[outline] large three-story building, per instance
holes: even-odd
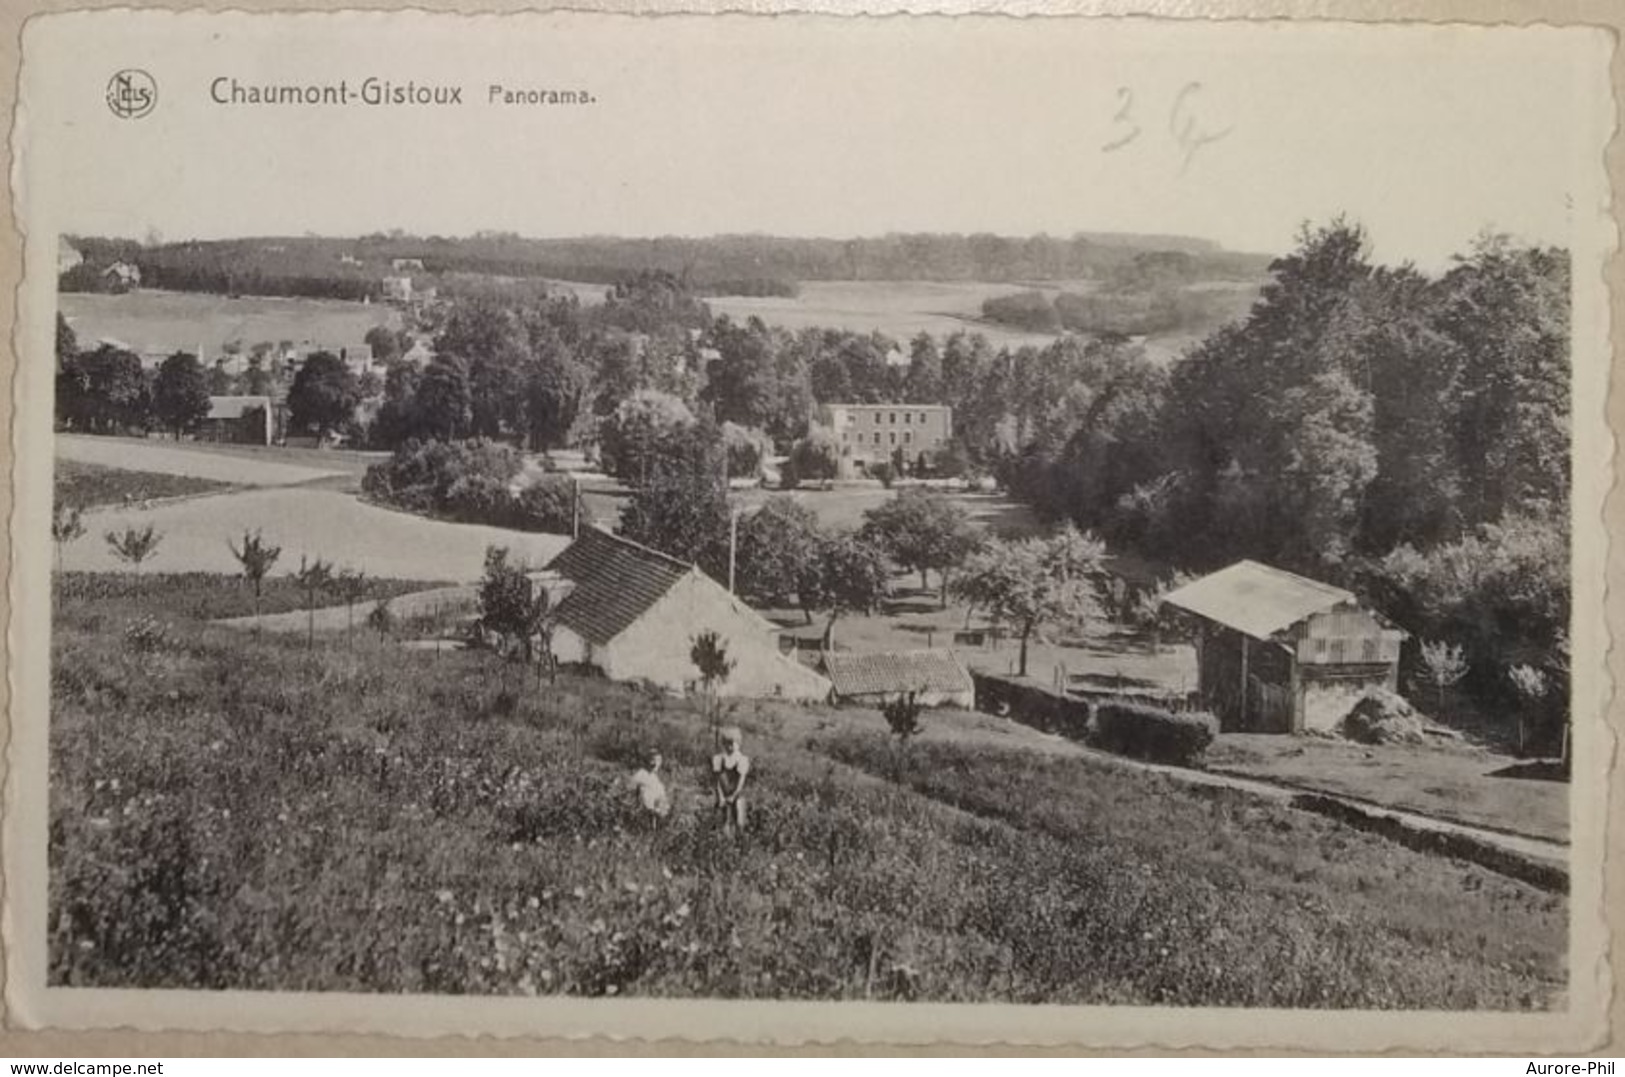
[[[952,408],[945,405],[909,404],[831,404],[820,407],[820,421],[831,431],[840,450],[840,473],[843,478],[866,475],[875,464],[903,462],[909,471],[933,468],[937,456],[952,438]]]

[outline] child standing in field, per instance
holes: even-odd
[[[743,792],[750,767],[750,759],[741,751],[742,735],[738,728],[731,727],[722,731],[723,752],[713,756],[711,762],[716,800],[724,829],[732,833],[737,833],[745,829],[746,805]]]
[[[646,764],[633,772],[630,783],[637,792],[646,818],[652,827],[657,827],[670,815],[671,804],[668,792],[659,774],[664,759],[659,751],[651,750],[647,757]]]

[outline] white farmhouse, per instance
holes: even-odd
[[[695,638],[707,631],[715,632],[735,666],[726,681],[718,686],[719,695],[823,702],[830,696],[830,681],[779,651],[775,627],[697,567],[591,526],[547,565],[545,584],[557,600],[553,652],[558,662],[593,666],[613,681],[645,681],[671,691],[687,691],[697,684],[699,676],[690,654]]]

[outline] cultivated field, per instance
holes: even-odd
[[[108,572],[123,568],[101,537],[104,531],[152,525],[163,535],[157,554],[143,566],[143,572],[188,571],[235,573],[240,569],[227,543],[240,538],[245,530],[261,530],[267,541],[283,547],[281,566],[297,565],[302,554],[379,576],[428,581],[469,582],[480,578],[487,545],[506,546],[535,566],[547,562],[568,542],[564,537],[433,520],[365,503],[344,491],[309,487],[285,487],[246,491],[159,505],[148,511],[117,509],[88,513],[84,519],[88,535],[65,548],[62,565],[69,571]]]
[[[149,439],[59,434],[55,438],[56,460],[108,468],[166,474],[242,486],[284,486],[312,482],[344,474],[345,468],[286,462],[277,458],[277,450],[249,448],[223,452],[203,445]]]
[[[893,752],[874,713],[747,703],[732,712],[753,758],[750,831],[735,843],[713,826],[702,777],[711,742],[698,704],[565,675],[555,685],[480,651],[407,657],[366,633],[308,650],[297,637],[255,636],[195,621],[156,594],[144,606],[165,623],[164,633],[125,631],[126,606],[70,589],[59,594],[53,646],[49,981],[61,985],[539,994],[1521,1010],[1563,1005],[1566,901],[1464,863],[1424,855],[1312,815],[1091,760],[941,737],[932,723],[906,758]],[[641,821],[625,776],[651,745],[668,760],[674,817],[658,831]],[[832,725],[809,736],[805,721],[823,714]]]
[[[56,503],[82,509],[220,492],[232,488],[228,483],[169,473],[129,470],[77,462],[59,456],[55,463],[54,485]]]
[[[399,313],[385,305],[327,300],[247,296],[238,298],[207,294],[139,290],[121,295],[66,293],[59,295],[59,308],[78,338],[80,349],[89,350],[102,338],[117,340],[139,352],[202,351],[208,363],[219,357],[224,343],[240,340],[246,349],[259,342],[284,342],[333,349],[362,346],[368,329],[381,325],[399,327]]]

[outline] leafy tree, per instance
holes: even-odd
[[[816,513],[789,495],[770,497],[755,511],[743,517],[738,525],[736,559],[737,591],[754,605],[776,607],[788,606],[792,600],[800,600],[807,623],[811,624],[811,608],[802,592],[808,580],[819,571],[818,560],[823,548],[823,535]]]
[[[210,397],[207,377],[196,355],[178,352],[165,359],[159,368],[152,392],[152,412],[161,424],[172,431],[177,441],[183,433],[195,432],[210,411]]]
[[[815,561],[816,571],[809,574],[800,587],[803,607],[828,610],[829,618],[824,635],[824,647],[833,649],[835,625],[841,616],[849,612],[868,613],[877,608],[887,594],[890,574],[883,551],[854,533],[842,532],[824,536]]]
[[[63,315],[59,310],[56,317],[55,338],[55,352],[57,364],[57,370],[61,371],[64,365],[76,359],[79,353],[76,335]]]
[[[68,393],[58,399],[59,418],[76,427],[103,433],[118,433],[132,427],[145,427],[148,418],[150,401],[148,385],[139,358],[135,353],[104,344],[91,352],[81,354],[73,364]]]
[[[920,572],[922,590],[928,587],[927,571],[937,571],[940,577],[942,605],[946,605],[948,575],[980,545],[981,536],[963,506],[950,499],[915,489],[902,492],[881,505],[865,512],[864,536],[879,546],[904,570]]]
[[[65,504],[59,501],[53,504],[53,512],[51,526],[52,539],[56,547],[57,574],[62,574],[63,553],[65,546],[83,536],[86,532],[82,519],[82,510],[78,507]]]
[[[374,363],[386,366],[400,358],[404,351],[402,338],[402,334],[386,326],[378,325],[368,330],[364,337],[364,341],[370,347]]]
[[[152,523],[139,530],[132,526],[127,526],[123,532],[106,531],[104,538],[115,556],[121,561],[137,568],[145,561],[155,556],[163,535],[156,531]]]
[[[760,433],[730,422],[724,422],[720,432],[726,457],[726,465],[729,478],[752,478],[760,475],[764,456],[765,440]]]
[[[722,450],[715,429],[697,424],[673,432],[651,445],[645,472],[624,509],[618,530],[621,535],[679,559],[697,564],[715,579],[726,580],[731,509],[723,476]]]
[[[410,436],[425,439],[456,440],[469,436],[472,420],[472,398],[467,366],[457,358],[437,355],[426,367],[417,385],[411,409]]]
[[[955,590],[974,607],[984,610],[997,622],[1016,626],[1020,641],[1019,674],[1027,674],[1028,644],[1034,631],[1048,623],[1080,622],[1096,610],[1095,585],[1102,568],[1106,548],[1096,538],[1067,527],[1051,537],[1019,540],[994,540],[968,559],[955,584]]]
[[[250,583],[254,592],[254,614],[256,618],[260,615],[264,580],[280,556],[281,547],[267,544],[258,530],[251,533],[245,530],[240,547],[227,541],[234,557],[240,565],[244,576]]]
[[[207,376],[207,391],[209,395],[231,395],[235,393],[237,386],[237,380],[226,368],[224,359],[218,359],[208,371]]]
[[[271,395],[275,379],[265,367],[265,360],[263,356],[251,355],[247,362],[247,367],[243,376],[243,389],[247,395]]]
[[[346,364],[331,352],[317,351],[307,357],[295,377],[287,397],[291,426],[325,437],[350,422],[361,399],[359,386],[354,375]]]
[[[839,466],[839,448],[832,435],[822,428],[814,428],[808,432],[807,436],[794,445],[789,456],[788,465],[789,472],[795,481],[811,481],[827,483],[837,477]]]
[[[1519,664],[1508,670],[1508,678],[1523,705],[1519,709],[1518,720],[1520,753],[1527,750],[1528,736],[1526,715],[1530,712],[1538,710],[1548,695],[1551,686],[1550,680],[1544,671],[1526,664]]]
[[[934,337],[923,331],[914,337],[910,345],[910,361],[905,383],[905,401],[913,403],[943,404],[942,359]]]
[[[606,472],[633,485],[648,481],[651,461],[660,449],[661,443],[696,424],[693,414],[682,400],[670,394],[652,390],[639,390],[621,402],[612,413],[600,421],[597,434],[601,461]]]

